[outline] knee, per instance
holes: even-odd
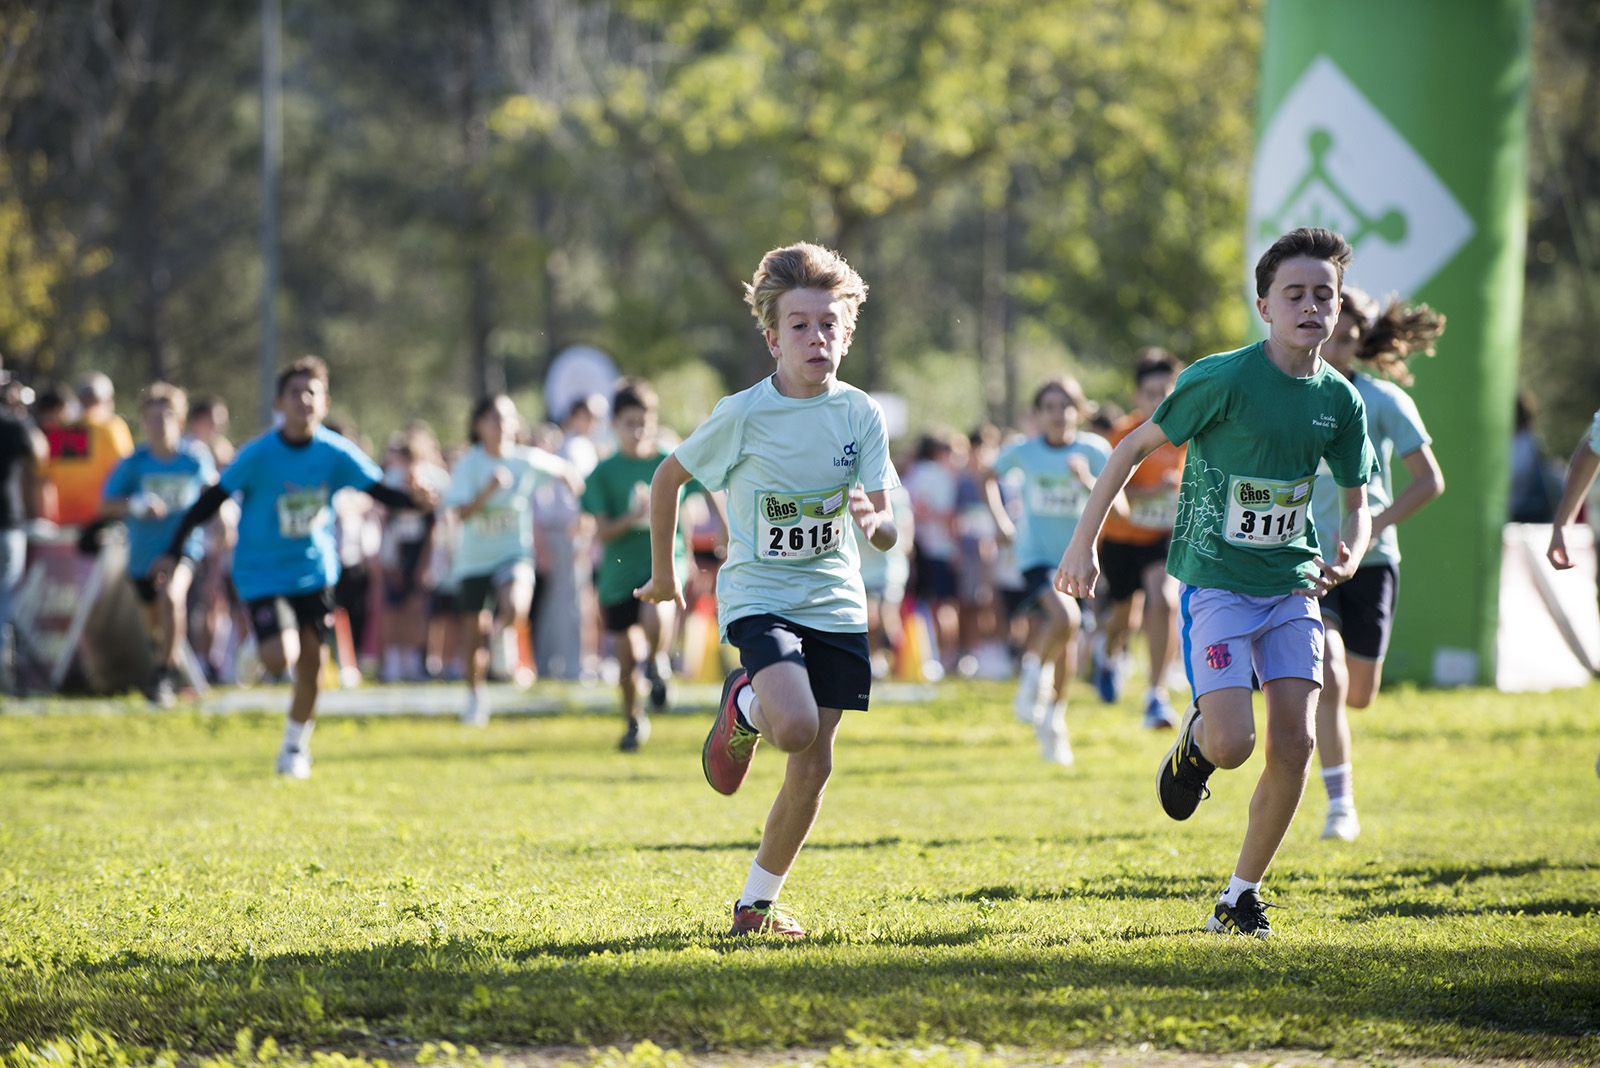
[[[1243,733],[1208,732],[1205,739],[1204,752],[1205,757],[1218,767],[1224,769],[1234,769],[1244,764],[1253,752],[1255,741],[1254,730]]]
[[[261,665],[267,672],[273,675],[283,675],[287,668],[287,662],[284,650],[281,644],[277,642],[271,642],[260,646],[258,654]]]
[[[832,752],[817,752],[808,754],[796,763],[794,770],[799,786],[820,797],[831,776],[832,768]]]
[[[770,726],[767,740],[783,752],[790,753],[799,753],[809,748],[815,742],[818,732],[818,723],[815,714],[808,716],[803,715],[793,716],[769,717],[778,721]]]
[[[1372,695],[1371,689],[1360,688],[1350,685],[1345,688],[1346,699],[1345,703],[1351,708],[1364,709],[1371,705]]]
[[[1314,748],[1314,736],[1310,730],[1298,727],[1274,733],[1271,740],[1270,755],[1273,760],[1287,767],[1304,770],[1310,766]]]

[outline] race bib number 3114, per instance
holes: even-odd
[[[810,559],[836,551],[841,547],[845,533],[844,523],[848,493],[845,485],[829,489],[800,493],[760,492],[757,496],[757,552],[761,559]]]
[[[1227,543],[1256,548],[1282,546],[1294,540],[1304,532],[1314,476],[1288,481],[1235,476],[1230,480],[1226,518],[1225,537]]]

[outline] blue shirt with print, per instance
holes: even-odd
[[[232,576],[240,597],[246,601],[314,592],[335,585],[339,574],[339,560],[334,537],[333,494],[343,488],[365,489],[382,480],[382,471],[353,442],[321,426],[308,442],[290,443],[275,429],[248,443],[221,476],[220,486],[240,498],[241,515]]]
[[[164,459],[156,455],[147,444],[140,446],[116,466],[108,477],[102,492],[105,500],[125,500],[140,496],[152,505],[143,518],[129,515],[125,521],[129,545],[128,574],[134,578],[145,578],[157,558],[165,551],[187,510],[217,477],[209,451],[194,442],[182,441],[172,456]],[[204,529],[195,529],[184,543],[184,556],[197,560],[203,555]]]

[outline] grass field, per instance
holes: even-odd
[[[1213,779],[1214,796],[1187,825],[1168,822],[1154,800],[1154,769],[1171,738],[1141,732],[1133,708],[1081,704],[1070,713],[1079,766],[1067,771],[1040,763],[1029,732],[1012,720],[1003,686],[948,685],[932,703],[889,705],[847,720],[823,816],[783,895],[814,936],[801,945],[723,935],[781,767],[763,752],[741,795],[726,800],[706,788],[697,763],[707,715],[660,717],[651,746],[632,758],[615,753],[616,721],[593,713],[501,719],[479,733],[441,719],[327,719],[316,732],[316,778],[301,784],[271,777],[279,715],[150,714],[134,703],[0,719],[0,1063],[117,1063],[220,1055],[229,1063],[291,1061],[329,1051],[372,1059],[430,1044],[421,1060],[468,1059],[462,1048],[619,1047],[603,1063],[675,1063],[675,1051],[829,1050],[833,1065],[975,1063],[1009,1049],[1042,1059],[1070,1050],[1317,1051],[1346,1058],[1521,1058],[1575,1064],[1600,1061],[1600,687],[1550,696],[1394,691],[1356,719],[1357,788],[1366,833],[1354,845],[1319,842],[1323,800],[1316,781],[1265,889],[1278,904],[1271,943],[1206,935],[1199,928],[1232,865],[1258,763]]]

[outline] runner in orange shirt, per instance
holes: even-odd
[[[1127,646],[1134,596],[1143,592],[1143,624],[1150,660],[1150,687],[1145,701],[1144,724],[1151,729],[1176,727],[1179,719],[1168,700],[1165,679],[1177,650],[1176,611],[1177,581],[1167,574],[1166,565],[1185,453],[1184,448],[1164,443],[1136,468],[1125,491],[1129,504],[1129,518],[1107,515],[1099,551],[1111,605],[1102,646],[1096,655],[1094,677],[1101,698],[1107,703],[1118,701],[1122,682],[1128,672]],[[1113,446],[1144,422],[1171,391],[1182,364],[1164,349],[1152,347],[1141,350],[1135,369],[1135,410],[1115,425],[1107,438]]]

